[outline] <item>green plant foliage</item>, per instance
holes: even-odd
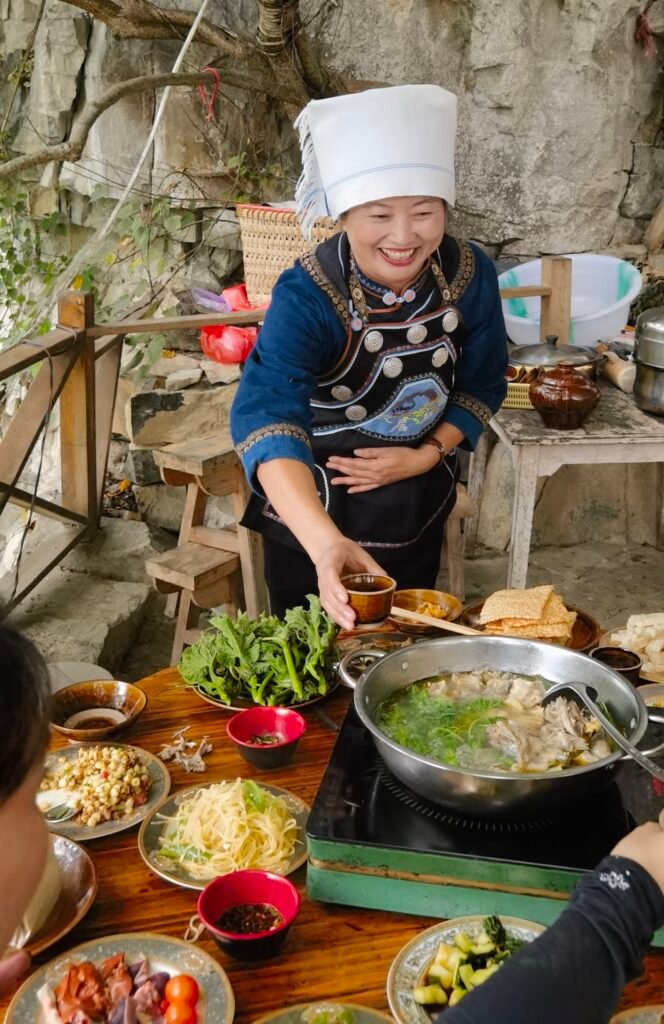
[[[0,191],[0,346],[7,340],[31,328],[37,333],[44,333],[50,326],[47,320],[34,325],[34,315],[42,288],[52,282],[66,266],[67,258],[56,253],[55,239],[65,230],[58,215],[52,214],[42,217],[34,217],[30,215],[27,195],[22,191],[10,188]]]

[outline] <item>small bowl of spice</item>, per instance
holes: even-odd
[[[241,870],[217,877],[206,886],[199,896],[197,908],[199,918],[221,949],[236,959],[256,961],[269,958],[280,952],[300,908],[300,896],[294,885],[281,875],[259,870]]]
[[[275,768],[288,764],[293,758],[298,744],[306,728],[305,718],[293,709],[282,707],[265,707],[257,706],[238,713],[227,723],[227,733],[244,759],[255,767],[265,769]]]

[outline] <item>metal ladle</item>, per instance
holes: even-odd
[[[598,695],[595,689],[582,682],[555,684],[548,689],[542,700],[542,704],[546,705],[552,700],[566,692],[575,696],[591,713],[600,723],[604,730],[622,750],[628,754],[643,768],[660,781],[664,782],[664,769],[660,768],[653,760],[632,744],[604,713],[594,698]]]

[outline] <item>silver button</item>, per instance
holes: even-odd
[[[364,345],[366,350],[373,353],[377,352],[382,348],[384,340],[382,333],[376,330],[372,330],[367,333],[364,339]]]
[[[391,378],[395,378],[399,376],[403,369],[403,364],[400,358],[392,357],[386,360],[383,366],[383,372],[386,377]]]
[[[432,365],[437,368],[441,367],[446,363],[449,356],[449,350],[444,346],[435,350],[432,356]]]
[[[458,327],[459,321],[458,315],[454,310],[450,310],[445,313],[442,319],[442,325],[445,332],[449,333],[453,331]]]
[[[342,385],[337,385],[330,390],[333,398],[341,402],[351,400],[353,392],[349,387]]]
[[[367,412],[366,408],[360,405],[353,405],[348,407],[345,414],[348,420],[355,422],[363,420],[367,416]]]
[[[406,337],[408,342],[412,344],[418,344],[424,341],[427,336],[427,329],[425,325],[420,323],[421,324],[414,324],[408,329]]]

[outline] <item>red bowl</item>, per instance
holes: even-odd
[[[274,768],[287,764],[292,760],[297,746],[306,728],[305,719],[296,711],[283,707],[263,707],[257,706],[238,713],[227,723],[227,733],[236,745],[241,755],[251,764],[260,768]],[[263,735],[279,736],[279,741],[275,743],[263,744],[252,742],[255,737]]]
[[[258,870],[241,870],[218,877],[209,883],[201,893],[197,905],[198,916],[218,945],[232,957],[247,960],[261,960],[277,954],[284,944],[290,928],[299,912],[301,900],[298,891],[288,879],[274,873]],[[217,923],[223,914],[233,907],[244,904],[269,904],[280,914],[283,920],[279,926],[271,930],[247,934],[229,932],[219,928]]]

